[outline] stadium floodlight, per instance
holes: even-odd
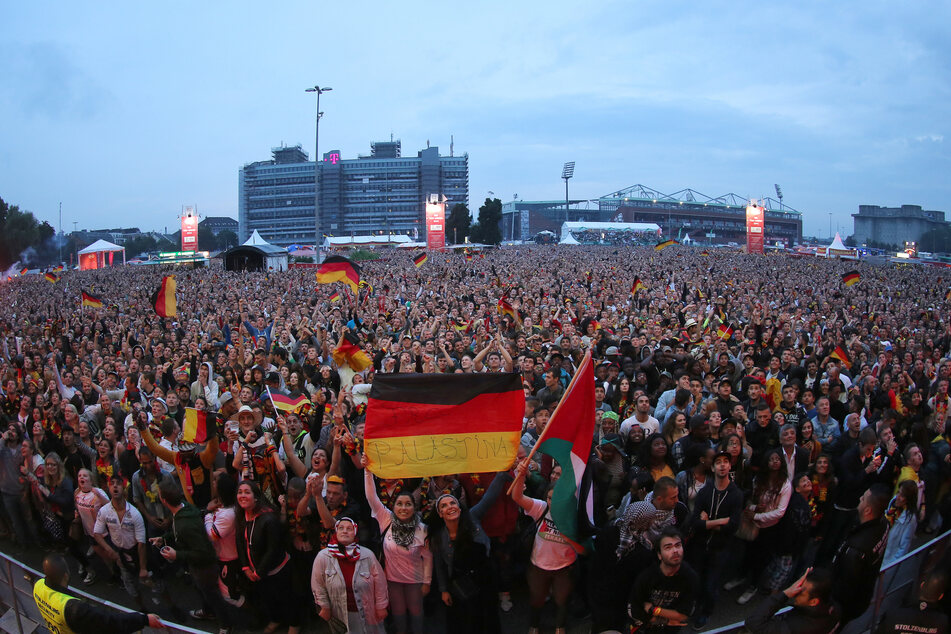
[[[564,222],[568,221],[569,204],[568,187],[568,180],[573,177],[575,165],[574,161],[564,163],[563,170],[561,178],[565,180],[565,189],[566,193],[565,208],[565,217]]]

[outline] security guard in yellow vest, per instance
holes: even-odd
[[[56,552],[45,557],[43,564],[44,579],[39,580],[35,583],[33,593],[36,604],[51,634],[99,634],[106,632],[120,634],[136,632],[147,626],[154,628],[164,627],[156,614],[114,612],[76,598],[66,593],[69,576],[69,569],[65,558]]]

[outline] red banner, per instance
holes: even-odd
[[[746,209],[747,247],[747,253],[764,254],[764,237],[765,209],[755,204],[749,204]]]
[[[432,203],[426,203],[426,233],[427,249],[434,250],[442,250],[445,245],[445,205],[440,203],[436,204]]]
[[[182,217],[181,232],[181,251],[197,251],[198,246],[197,242],[198,222],[197,216],[192,216],[186,215]]]

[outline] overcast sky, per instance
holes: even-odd
[[[322,98],[321,150],[340,149],[345,159],[368,153],[370,141],[400,138],[404,155],[413,155],[429,141],[447,155],[452,134],[457,154],[469,153],[471,206],[476,209],[491,190],[504,201],[563,198],[562,163],[576,161],[571,198],[593,198],[638,183],[669,194],[688,187],[707,195],[774,196],[773,183],[781,184],[787,204],[803,212],[804,233],[828,235],[830,218],[848,236],[858,204],[915,204],[951,212],[949,105],[951,101],[951,4],[944,2],[796,2],[785,8],[762,2],[507,2],[425,2],[3,3],[0,9],[0,196],[57,225],[57,203],[62,202],[64,229],[138,226],[143,229],[173,228],[182,204],[196,204],[201,215],[237,215],[237,173],[244,163],[269,159],[272,146],[300,144],[313,157],[315,99],[303,89],[316,83],[335,89]]]

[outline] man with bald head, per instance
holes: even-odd
[[[163,628],[162,623],[157,614],[131,613],[120,613],[105,609],[92,603],[73,597],[66,593],[69,579],[69,569],[65,558],[60,553],[50,553],[43,561],[44,578],[37,581],[34,586],[33,595],[41,615],[50,631],[55,632],[73,632],[77,634],[109,632],[119,634],[136,632],[147,626],[153,628]]]

